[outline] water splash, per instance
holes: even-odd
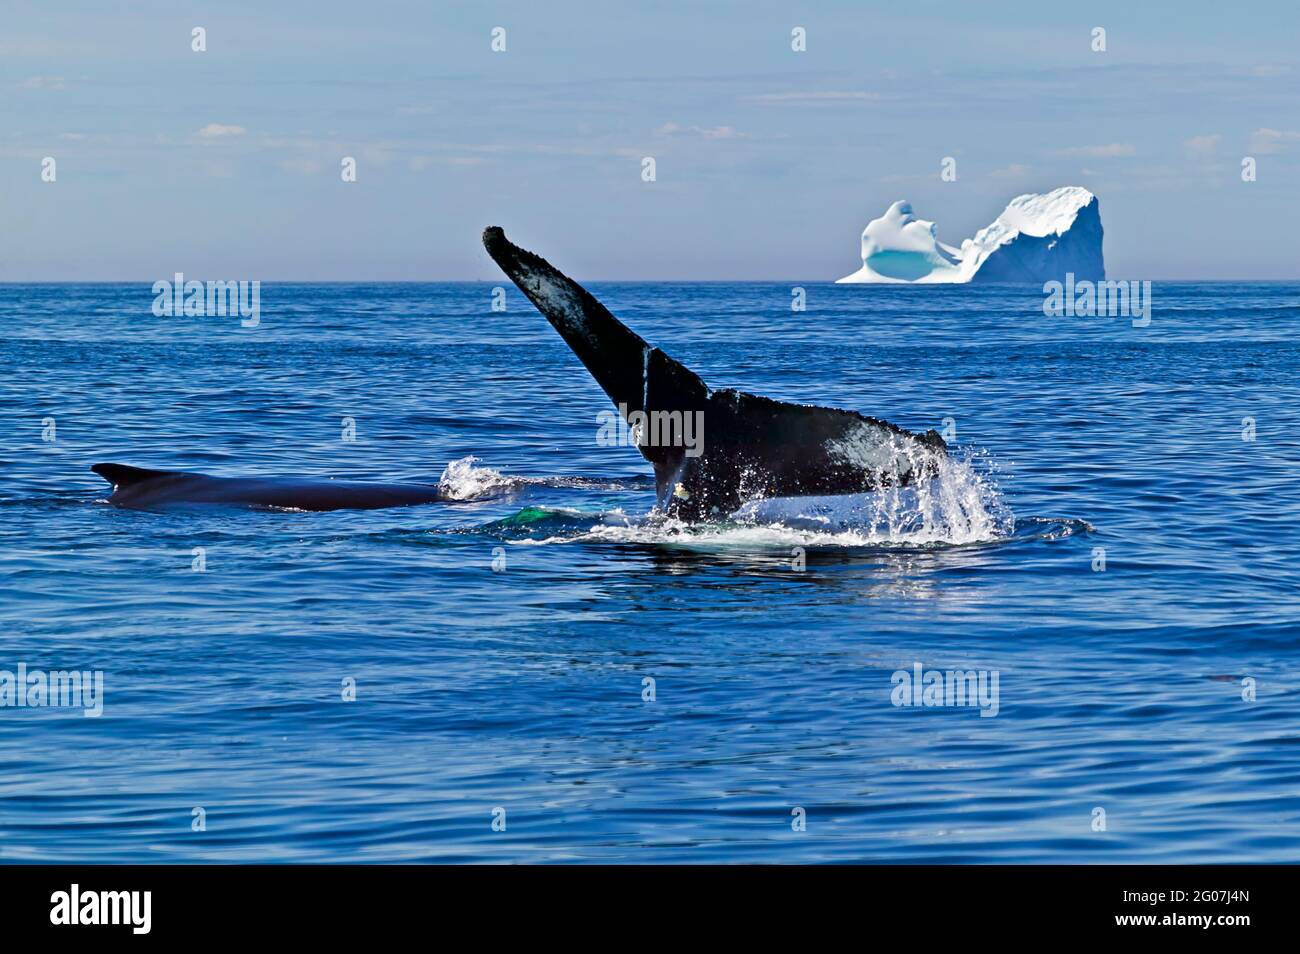
[[[522,544],[547,544],[578,541],[753,548],[803,546],[850,547],[922,547],[982,544],[1011,539],[1017,534],[1017,522],[994,480],[997,465],[982,451],[971,450],[958,454],[932,456],[933,476],[906,485],[863,494],[751,500],[727,517],[699,523],[686,523],[652,508],[646,516],[630,516],[621,509],[596,514],[563,508],[530,506],[511,517],[480,528]],[[647,490],[651,481],[623,481],[565,477],[545,478],[507,476],[492,468],[475,466],[478,458],[466,457],[447,465],[440,486],[450,499],[467,500],[523,486],[594,487],[616,490]]]
[[[963,454],[931,455],[927,465],[934,475],[905,485],[862,494],[757,500],[745,504],[730,517],[748,525],[773,525],[791,529],[852,537],[855,545],[901,544],[912,545],[942,544],[957,545],[994,541],[1012,535],[1016,520],[993,479],[995,464],[983,452],[971,450]]]
[[[569,509],[529,508],[512,517],[476,529],[454,531],[484,533],[522,547],[570,544],[606,544],[651,546],[712,553],[754,556],[775,555],[787,561],[794,546],[811,550],[868,553],[893,553],[1005,546],[1035,541],[1049,541],[1092,532],[1092,526],[1078,519],[1037,517],[1016,520],[1005,536],[959,543],[910,539],[887,539],[855,529],[837,531],[796,528],[779,524],[745,524],[726,522],[688,524],[674,520],[634,517],[618,512],[591,514]]]
[[[643,491],[653,488],[653,479],[649,477],[627,478],[607,478],[576,476],[561,476],[547,477],[508,475],[494,468],[479,465],[480,459],[471,455],[450,462],[445,468],[439,481],[439,490],[448,500],[457,501],[477,500],[528,487],[542,487],[605,491]]]
[[[980,452],[969,452],[941,461],[936,476],[907,487],[855,495],[754,500],[724,519],[689,524],[654,510],[642,517],[616,510],[595,514],[572,509],[532,506],[479,529],[521,545],[541,545],[580,542],[663,545],[720,550],[788,549],[793,546],[836,548],[927,548],[992,544],[1086,531],[1088,525],[1067,521],[1030,519],[1018,522],[1003,499],[993,478],[994,464]]]
[[[474,466],[480,459],[471,455],[447,463],[439,481],[439,492],[448,499],[460,501],[476,499],[497,492],[510,489],[517,482],[492,468]]]

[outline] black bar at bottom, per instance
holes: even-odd
[[[0,915],[6,941],[35,934],[53,940],[144,939],[220,941],[285,937],[295,942],[371,940],[380,932],[470,930],[489,940],[518,930],[539,940],[560,929],[570,939],[613,921],[650,936],[688,916],[714,930],[751,929],[845,926],[863,939],[890,928],[936,939],[950,931],[983,928],[1044,930],[1072,937],[1099,935],[1184,938],[1194,932],[1226,943],[1287,928],[1297,868],[1263,866],[1207,867],[930,866],[744,867],[108,866],[13,866],[0,868]]]

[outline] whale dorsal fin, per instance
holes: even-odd
[[[127,487],[154,478],[172,475],[177,472],[171,471],[155,470],[114,463],[99,463],[92,466],[91,470],[103,478],[115,487]]]

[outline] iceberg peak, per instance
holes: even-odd
[[[910,201],[895,201],[882,216],[869,222],[861,235],[862,268],[838,283],[899,283],[1040,282],[1063,279],[1067,272],[1073,272],[1077,279],[1104,280],[1103,237],[1098,198],[1085,188],[1070,185],[1041,194],[1025,194],[1013,198],[996,220],[956,248],[938,241],[936,224],[915,217]]]

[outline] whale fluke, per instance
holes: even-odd
[[[491,226],[482,233],[486,251],[561,335],[627,420],[639,419],[638,448],[654,468],[659,505],[668,512],[686,519],[730,513],[750,499],[858,493],[907,484],[934,473],[947,445],[933,429],[921,435],[852,411],[783,402],[730,389],[712,391],[699,376],[630,330],[581,286],[540,257],[511,243],[500,227]],[[694,447],[687,438],[694,432],[700,439]]]
[[[611,314],[594,296],[535,254],[511,244],[500,227],[488,227],[482,235],[486,250],[561,335],[612,401],[631,410],[647,410],[666,401],[703,408],[710,390],[698,376],[647,342]]]

